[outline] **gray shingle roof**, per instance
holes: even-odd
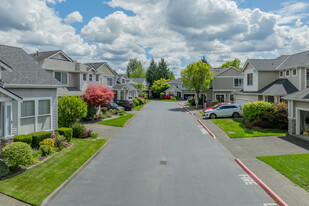
[[[136,83],[142,83],[146,82],[146,78],[128,78],[130,79],[134,79]]]
[[[288,56],[288,57],[278,68],[278,70],[280,70],[294,68],[301,66],[309,66],[309,51],[305,51],[300,53],[299,53]]]
[[[230,68],[212,68],[210,69],[213,74],[213,77],[215,77],[228,70]]]
[[[19,85],[37,85],[48,86],[52,87],[61,86],[59,82],[39,66],[35,61],[30,55],[20,48],[7,46],[3,45],[0,45],[0,60],[12,68],[12,72],[6,71],[2,71],[2,79],[5,86],[10,84]]]
[[[125,87],[126,87],[130,90],[128,91],[137,90],[137,88],[133,85],[128,83],[124,84],[118,84],[114,85],[113,89],[116,90],[120,90],[124,88]]]
[[[259,71],[276,71],[277,67],[284,61],[288,58],[288,55],[283,55],[275,59],[249,59],[247,60],[253,67]]]
[[[38,62],[43,60],[59,52],[60,51],[62,50],[53,50],[55,51],[51,51],[39,52],[30,54],[37,62],[38,60]]]
[[[105,62],[97,62],[93,63],[85,63],[85,65],[86,65],[95,69],[96,69],[96,70],[104,64],[108,64]]]
[[[300,100],[304,99],[305,100],[309,100],[309,90],[308,88],[306,89],[300,90],[300,91],[289,94],[283,97],[283,98],[288,100],[289,99],[296,99]]]
[[[166,83],[171,84],[171,83],[174,84],[172,83],[182,84],[182,82],[181,78],[177,78],[179,79],[171,80],[168,82]]]

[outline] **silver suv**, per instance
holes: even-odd
[[[214,119],[218,117],[230,117],[237,118],[242,115],[242,111],[243,113],[241,106],[238,104],[230,104],[228,105],[222,105],[218,107],[215,109],[210,109],[205,111],[205,117],[208,118]]]

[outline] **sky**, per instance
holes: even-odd
[[[186,65],[200,60],[203,55],[213,67],[219,67],[223,62],[239,58],[243,66],[247,58],[275,58],[281,55],[301,52],[309,49],[309,0],[295,0],[291,1],[277,0],[164,0],[54,0],[1,0],[0,15],[0,44],[20,47],[30,53],[38,51],[61,50],[74,59],[83,63],[105,61],[114,69],[120,73],[125,72],[126,66],[130,58],[137,58],[147,68],[152,57],[158,62],[163,56],[169,67],[174,73],[176,77],[180,77],[180,72]]]

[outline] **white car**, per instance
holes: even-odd
[[[214,119],[218,117],[230,117],[237,118],[242,115],[243,111],[241,106],[238,104],[231,104],[227,105],[221,105],[218,107],[214,109],[210,109],[205,111],[205,117],[208,118]]]

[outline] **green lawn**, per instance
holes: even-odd
[[[104,139],[99,139],[95,141],[84,140],[78,139],[71,139],[74,145],[70,148],[54,155],[50,158],[44,162],[32,168],[21,174],[10,179],[5,180],[0,183],[0,192],[13,197],[22,201],[29,203],[33,205],[40,205],[43,200],[49,195],[72,174],[85,162],[108,140]]]
[[[138,105],[140,106],[136,106],[131,110],[140,111],[143,107],[144,105]]]
[[[269,156],[256,157],[260,160],[268,164],[278,171],[284,175],[292,181],[309,192],[309,154],[295,154],[291,155]]]
[[[123,127],[126,123],[129,120],[135,115],[133,114],[126,114],[126,115],[116,118],[108,120],[104,120],[97,123],[100,124],[109,125],[112,126]]]
[[[184,104],[190,107],[194,108],[196,107],[192,105],[188,102],[184,103]]]
[[[221,129],[223,129],[230,138],[236,138],[251,137],[270,136],[285,136],[286,134],[287,133],[281,130],[271,129],[267,129],[255,128],[251,129],[245,128],[243,124],[241,119],[223,118],[219,118],[221,119],[211,119],[214,123],[218,125]]]
[[[160,100],[162,101],[175,102],[181,101],[179,100],[172,100],[162,99],[164,100]]]

